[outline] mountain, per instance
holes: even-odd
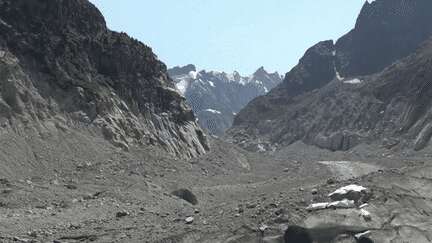
[[[172,81],[168,76],[166,66],[158,60],[151,48],[123,33],[114,32],[109,30],[101,13],[87,0],[64,1],[60,0],[33,1],[23,0],[0,0],[0,64],[1,68],[0,83],[0,108],[1,134],[23,139],[28,143],[29,151],[34,142],[28,139],[33,135],[43,137],[59,136],[66,133],[68,137],[81,136],[93,139],[101,138],[109,141],[117,147],[128,149],[132,146],[158,146],[173,154],[183,157],[193,157],[205,153],[208,148],[205,136],[195,121],[194,115],[182,96],[178,94]]]
[[[428,133],[426,114],[425,98],[414,99],[408,95],[425,92],[425,87],[419,86],[424,80],[418,74],[428,66],[421,61],[428,51],[427,47],[421,48],[420,53],[413,54],[432,34],[432,26],[425,24],[432,21],[432,2],[425,0],[378,0],[365,3],[358,18],[354,29],[334,43],[332,40],[321,42],[310,48],[300,60],[298,65],[287,74],[283,82],[265,96],[254,99],[237,115],[229,134],[233,141],[251,150],[273,149],[300,141],[332,150],[347,150],[363,142],[381,142],[391,147],[398,144],[419,149],[426,146],[430,137]],[[397,85],[391,85],[400,82],[400,77],[406,77],[405,81]],[[392,93],[388,91],[389,85],[393,88]]]
[[[197,72],[196,67],[192,65],[188,65],[183,67],[175,67],[167,71],[175,81],[178,89],[186,98],[199,120],[199,124],[211,134],[220,136],[231,126],[234,116],[238,112],[250,101],[256,97],[265,94],[283,80],[277,72],[273,73],[269,73],[262,67],[249,77],[243,77],[237,72],[229,74],[223,72],[207,71],[204,70]]]

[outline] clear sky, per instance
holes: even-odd
[[[287,72],[296,64],[307,48],[321,40],[336,39],[353,28],[358,14],[365,0],[90,0],[104,13],[109,29],[125,32],[150,46],[162,61],[170,67],[178,65],[194,64],[200,69],[214,70],[230,72],[236,70],[245,75],[252,73],[259,67],[263,66],[269,71]]]

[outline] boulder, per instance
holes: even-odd
[[[185,223],[188,224],[192,224],[194,220],[194,218],[192,217],[188,217],[185,219]]]
[[[289,226],[287,230],[285,231],[284,235],[284,239],[285,243],[312,243],[313,241],[312,237],[307,229],[299,226],[293,225],[294,226]]]
[[[356,203],[361,202],[365,202],[370,198],[371,194],[371,192],[366,188],[362,186],[356,185],[349,185],[338,189],[332,193],[331,192],[328,196],[334,201],[339,201],[345,199],[352,200],[356,202]]]
[[[196,197],[190,190],[186,189],[178,189],[180,190],[173,191],[171,194],[175,196],[188,202],[193,205],[197,205],[198,203],[198,201]]]

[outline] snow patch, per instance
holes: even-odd
[[[196,79],[198,75],[198,72],[194,71],[190,71],[189,74],[189,75],[192,79]]]
[[[210,112],[216,114],[222,114],[220,111],[212,109],[207,109],[204,111]]]
[[[338,189],[332,193],[331,193],[327,196],[331,197],[335,195],[345,195],[351,192],[362,192],[367,190],[368,189],[362,186],[356,185],[349,185]]]
[[[336,78],[340,81],[342,81],[344,79],[336,69],[335,67]]]
[[[189,85],[189,82],[187,80],[183,79],[175,85],[177,86],[176,87],[181,94],[184,95],[185,95],[187,89]]]
[[[212,81],[208,81],[208,83],[211,85],[209,86],[216,87],[214,83]]]
[[[257,145],[258,151],[259,152],[266,152],[266,150],[264,146],[265,145],[259,144]]]
[[[333,209],[341,208],[344,209],[351,208],[355,208],[355,203],[353,200],[343,199],[345,200],[338,201],[321,203],[317,203],[309,205],[306,209],[310,211],[321,210],[330,208]]]
[[[355,78],[353,79],[352,79],[344,81],[345,84],[358,84],[362,83],[362,80],[358,79],[359,78]]]
[[[367,236],[371,234],[371,231],[365,231],[365,232],[357,234],[355,236],[356,239],[360,239],[362,237]]]

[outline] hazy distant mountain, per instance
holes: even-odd
[[[282,83],[265,96],[255,99],[236,116],[233,127],[229,132],[234,141],[251,150],[273,149],[300,141],[333,150],[346,150],[362,142],[372,141],[387,144],[402,144],[420,149],[428,144],[432,133],[432,122],[429,118],[429,102],[426,98],[430,91],[430,63],[424,61],[429,57],[430,48],[423,48],[423,52],[406,59],[397,61],[415,52],[418,47],[432,35],[432,0],[378,0],[365,3],[358,18],[354,29],[334,43],[330,40],[321,42],[310,48],[300,60],[298,65],[289,72]]]
[[[258,96],[263,95],[273,88],[282,81],[282,77],[277,73],[269,73],[262,67],[249,77],[243,77],[237,72],[230,74],[224,72],[208,71],[197,71],[194,65],[188,65],[183,67],[175,67],[167,71],[175,82],[178,89],[186,98],[199,120],[200,125],[204,128],[208,130],[210,134],[221,135],[231,126],[233,119],[237,112],[243,108],[249,101]]]

